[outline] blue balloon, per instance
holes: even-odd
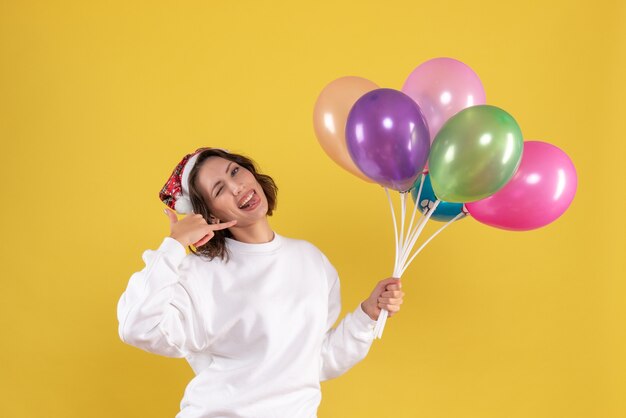
[[[421,174],[417,179],[411,192],[412,198],[415,203],[420,205],[419,208],[424,214],[428,208],[432,208],[437,198],[434,192],[431,184],[430,175],[427,173],[424,177],[425,181],[421,191],[419,204],[416,201],[421,179]],[[430,219],[442,222],[447,222],[456,217],[459,213],[463,212],[463,203],[453,203],[442,201],[441,200]],[[462,216],[459,220],[463,218]]]

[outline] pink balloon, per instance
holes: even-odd
[[[554,221],[562,215],[571,204],[577,189],[577,176],[575,168],[567,154],[557,147],[549,143],[538,141],[525,141],[521,162],[517,172],[505,186],[493,195],[481,200],[464,204],[466,208],[477,221],[497,228],[520,231],[536,229],[544,226]]]
[[[441,127],[451,116],[468,107],[486,103],[485,93],[481,81],[474,71],[465,64],[455,59],[442,57],[429,60],[414,69],[405,82],[402,91],[416,101],[423,113],[429,126],[431,144]]]

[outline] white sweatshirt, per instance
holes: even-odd
[[[341,375],[365,357],[373,343],[375,322],[359,307],[346,315],[336,328],[332,328],[341,311],[340,286],[337,272],[323,253],[311,243],[285,237],[276,233],[272,241],[260,244],[243,243],[227,237],[226,244],[231,256],[227,262],[216,258],[211,261],[191,254],[175,239],[166,237],[157,250],[147,250],[143,253],[144,269],[133,274],[118,304],[119,335],[124,342],[150,352],[169,357],[185,357],[196,374],[186,388],[176,418],[242,417],[251,418],[314,418],[321,399],[320,382]]]

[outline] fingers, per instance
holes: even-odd
[[[378,300],[379,303],[391,304],[396,305],[403,303],[403,299],[401,298],[393,298],[379,297]]]
[[[398,305],[379,302],[377,306],[381,309],[385,309],[390,313],[394,312],[398,312],[400,310],[400,306]]]
[[[397,309],[398,311],[400,306],[403,302],[403,298],[395,298],[379,297],[377,300],[377,306],[381,308],[382,309],[386,309],[390,311],[394,311]]]
[[[237,223],[237,220],[234,220],[226,222],[217,224],[210,224],[211,229],[214,230],[220,230],[225,229],[231,227]]]
[[[392,278],[386,278],[388,279],[381,280],[376,286],[376,290],[379,294],[386,290],[391,290],[386,287],[394,285],[398,285],[398,279]]]
[[[399,312],[400,306],[403,302],[404,292],[400,290],[402,286],[400,279],[396,278],[388,278],[378,283],[382,286],[378,299],[377,297],[377,308],[388,310],[388,316],[390,317]]]
[[[165,207],[164,212],[169,219],[171,224],[177,223],[178,221],[178,219],[175,212],[168,208],[166,208]]]
[[[201,246],[207,243],[214,235],[215,234],[212,233],[208,234],[200,240],[197,242],[193,244],[196,248]]]
[[[207,224],[210,228],[210,232],[194,244],[195,248],[203,245],[215,236],[213,231],[225,229],[230,227],[236,224],[238,222],[235,220],[217,224]]]
[[[391,298],[402,298],[405,294],[403,291],[395,290],[391,291],[388,291],[382,292],[380,296],[382,297]]]
[[[387,309],[388,308],[383,308],[387,310],[388,314],[388,317],[391,317],[397,314],[399,310],[399,307],[397,311]],[[382,309],[378,309],[379,313],[381,310]]]
[[[393,281],[389,284],[386,286],[386,290],[400,290],[402,287],[402,283],[400,279],[393,279]]]
[[[198,247],[204,245],[215,236],[215,231],[225,229],[233,226],[238,222],[235,220],[217,224],[209,224],[202,214],[190,213],[179,221],[176,216],[175,212],[170,209],[165,209],[164,212],[171,221],[170,227],[171,231],[170,236],[175,237],[182,243],[186,245],[191,245]]]

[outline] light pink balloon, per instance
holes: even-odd
[[[450,58],[441,57],[429,60],[415,68],[405,81],[402,91],[416,101],[423,113],[429,126],[431,144],[442,126],[451,116],[468,107],[486,103],[485,93],[480,79],[472,69],[460,61]]]
[[[517,172],[505,186],[494,194],[484,199],[474,202],[466,203],[465,207],[476,220],[484,224],[503,229],[520,231],[536,229],[544,226],[554,221],[562,215],[571,204],[577,189],[577,176],[575,168],[567,154],[557,147],[549,143],[538,141],[525,141],[521,162]]]

